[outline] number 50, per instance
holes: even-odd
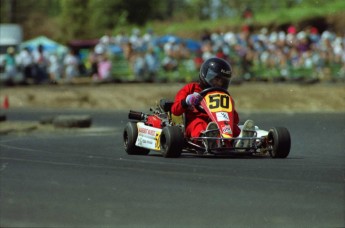
[[[230,101],[230,97],[228,95],[224,94],[211,94],[213,95],[209,95],[209,109],[211,109],[213,111],[226,111],[230,112],[232,108],[231,106],[232,106]],[[218,110],[215,110],[216,109]]]

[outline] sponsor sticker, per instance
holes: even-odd
[[[228,134],[232,134],[232,131],[229,125],[225,125],[227,126],[222,127],[222,132]]]
[[[230,120],[229,116],[227,112],[217,112],[216,114],[217,120],[218,122],[223,121],[230,121]]]
[[[231,74],[231,70],[227,70],[221,69],[221,72],[225,74]]]
[[[156,133],[154,130],[143,128],[139,128],[138,131],[139,133],[146,134],[151,136],[155,136],[155,132]]]
[[[145,124],[138,122],[140,123],[137,123],[138,130],[138,134],[136,142],[136,146],[154,150],[160,150],[160,140],[159,142],[161,132],[162,130],[148,126],[144,125]]]

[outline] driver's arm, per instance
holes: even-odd
[[[171,111],[173,115],[178,116],[182,115],[188,108],[189,107],[187,103],[186,102],[186,97],[194,92],[193,90],[193,86],[192,84],[188,84],[179,90],[175,97],[174,103],[173,104],[171,108]]]
[[[185,87],[184,87],[176,94],[174,102],[171,108],[171,111],[173,115],[178,116],[182,115],[186,110],[188,107],[187,103],[186,102],[186,98],[188,95],[189,94],[188,91],[185,91]]]

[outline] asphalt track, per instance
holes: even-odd
[[[185,155],[176,159],[165,159],[157,153],[152,153],[148,156],[130,156],[125,153],[122,144],[122,129],[127,121],[126,112],[92,112],[93,127],[87,130],[67,131],[43,134],[37,133],[18,135],[2,135],[0,142],[0,182],[1,186],[0,227],[345,227],[345,181],[344,177],[345,165],[345,114],[276,114],[272,113],[240,114],[243,120],[250,118],[255,120],[257,125],[264,129],[274,126],[286,126],[292,135],[292,147],[290,156],[286,159],[232,157],[226,158],[202,158],[191,155]],[[8,120],[37,120],[39,116],[54,113],[55,111],[32,111],[14,110],[7,113]],[[79,111],[80,114],[90,113]]]

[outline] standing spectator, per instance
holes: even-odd
[[[224,52],[222,48],[223,47],[218,47],[217,51],[216,49],[215,57],[217,57],[225,60],[229,62],[228,57]]]
[[[292,35],[296,35],[297,31],[296,27],[294,25],[290,25],[287,30],[287,33]]]
[[[200,38],[202,43],[207,42],[211,42],[211,34],[206,28],[202,33]]]
[[[126,32],[122,31],[117,35],[115,36],[114,40],[115,44],[121,47],[124,47],[122,46],[129,42],[129,37],[124,33]]]
[[[92,78],[96,78],[100,77],[98,75],[98,59],[99,59],[97,54],[96,54],[95,50],[92,50],[89,54],[88,59],[91,66],[91,70],[90,74]]]
[[[202,57],[203,61],[205,61],[210,58],[213,57],[214,57],[214,56],[211,43],[209,40],[208,42],[204,42],[202,45],[201,50],[202,48],[202,54],[203,52]]]
[[[63,62],[65,66],[65,80],[70,83],[73,79],[74,78],[79,75],[79,67],[78,69],[79,64],[79,60],[74,50],[71,49],[70,51],[65,57]]]
[[[44,49],[43,45],[39,44],[37,50],[34,54],[35,67],[34,82],[37,84],[39,84],[47,81],[48,79],[48,72],[49,60],[47,55],[45,51],[44,53]]]
[[[53,53],[55,54],[50,55],[49,60],[50,62],[49,69],[50,83],[53,84],[57,84],[57,82],[61,80],[62,71],[61,67],[62,68],[58,57],[57,54]]]
[[[23,75],[24,78],[23,79],[24,83],[28,83],[29,79],[32,79],[33,77],[34,58],[28,47],[25,47],[19,54],[18,58],[19,62]]]
[[[133,61],[133,57],[135,56],[135,53],[132,43],[128,42],[123,45],[123,51],[125,59],[126,59],[131,65]]]
[[[164,57],[162,61],[162,65],[164,70],[167,71],[176,71],[178,68],[178,62],[176,58],[177,42],[176,38],[174,37],[170,37],[167,43],[164,44],[163,48],[165,56]]]
[[[138,28],[134,28],[132,31],[132,33],[130,37],[129,38],[129,42],[131,43],[134,50],[136,51],[140,50],[141,52],[144,44],[144,42],[140,35],[140,30]]]
[[[204,61],[202,57],[202,51],[200,50],[198,50],[195,55],[194,59],[193,60],[195,68],[195,69],[198,73],[200,70],[200,68],[202,64]]]
[[[341,68],[339,72],[340,77],[345,83],[345,35],[343,41],[341,45],[343,50],[341,57]]]
[[[160,64],[159,65],[159,61],[157,53],[155,53],[154,48],[151,46],[150,45],[145,55],[145,60],[147,68],[148,78],[147,80],[150,82],[154,82],[158,72]]]
[[[112,36],[110,31],[107,31],[99,40],[99,45],[103,45],[101,46],[105,49],[104,50],[103,52],[108,53],[106,54],[111,55],[111,51],[110,46],[111,45],[115,43],[115,39]]]
[[[146,33],[144,34],[142,38],[144,45],[144,46],[148,47],[149,46],[154,45],[154,41],[156,37],[155,38],[154,31],[152,29],[148,29]]]
[[[110,81],[111,79],[111,72],[112,64],[107,54],[105,54],[100,56],[100,59],[98,63],[98,79],[104,82],[105,81]]]
[[[17,74],[17,65],[15,57],[15,49],[12,47],[8,47],[7,49],[7,53],[5,57],[5,84],[8,85],[13,85]]]
[[[188,48],[187,47],[185,42],[179,42],[181,43],[177,44],[176,49],[176,55],[175,53],[176,58],[180,61],[180,60],[184,60],[189,59],[191,54]]]
[[[297,48],[299,52],[303,54],[305,52],[309,51],[310,49],[310,43],[306,33],[303,31],[302,31],[297,34]]]
[[[141,81],[143,81],[145,76],[146,70],[146,64],[144,56],[145,55],[141,52],[139,52],[137,51],[134,57],[133,63],[133,67],[134,73],[136,77],[136,80]]]
[[[247,6],[243,12],[242,15],[242,19],[246,20],[245,21],[245,23],[250,24],[253,22],[254,14],[252,9],[248,6]]]

